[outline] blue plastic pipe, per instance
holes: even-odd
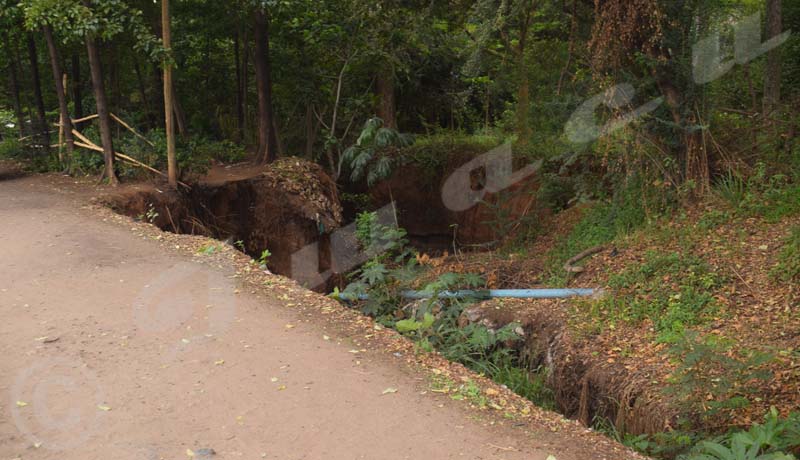
[[[400,294],[405,298],[410,299],[424,299],[433,297],[435,294],[437,298],[458,298],[471,297],[483,299],[494,298],[518,298],[541,299],[578,297],[585,297],[594,295],[598,290],[587,288],[562,289],[508,289],[474,290],[442,291],[437,294],[425,291],[405,291]],[[337,297],[343,300],[355,300],[350,296],[340,293]],[[358,300],[366,300],[370,297],[366,294],[362,294],[358,296]]]

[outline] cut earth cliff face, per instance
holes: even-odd
[[[335,183],[318,165],[301,159],[288,157],[267,165],[258,173],[221,181],[198,181],[189,190],[163,191],[151,186],[134,188],[105,198],[104,202],[120,213],[144,220],[170,232],[211,236],[229,243],[258,259],[266,249],[270,255],[266,258],[268,268],[276,273],[295,278],[309,277],[310,273],[297,273],[301,271],[324,271],[332,266],[328,237],[342,224],[342,214]],[[291,257],[304,249],[303,256],[312,256],[316,260],[306,261]]]
[[[380,206],[395,200],[400,227],[406,229],[413,242],[419,241],[422,250],[428,241],[434,246],[451,247],[454,239],[457,245],[485,245],[496,241],[516,231],[525,230],[522,223],[523,219],[536,217],[541,212],[536,205],[538,182],[537,175],[531,175],[510,185],[505,189],[491,193],[487,191],[475,205],[465,210],[450,210],[445,204],[441,194],[448,174],[434,180],[417,164],[407,164],[402,166],[388,179],[376,185],[370,192],[373,203]],[[483,190],[485,179],[480,168],[471,174],[471,189],[475,191]]]

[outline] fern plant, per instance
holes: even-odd
[[[398,158],[392,154],[396,149],[412,145],[414,141],[413,135],[400,133],[396,130],[384,127],[384,123],[381,118],[373,117],[366,122],[355,144],[345,150],[342,157],[342,161],[351,171],[350,177],[353,182],[366,178],[369,187],[375,183],[388,177],[394,168]]]

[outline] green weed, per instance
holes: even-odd
[[[672,342],[681,337],[686,327],[700,324],[720,310],[713,296],[714,290],[722,285],[722,278],[701,259],[695,256],[675,253],[663,254],[650,251],[646,254],[644,262],[640,265],[626,270],[609,278],[609,286],[617,293],[589,305],[590,311],[594,316],[602,318],[613,323],[618,321],[636,323],[646,320],[652,321],[660,342]]]
[[[763,424],[753,424],[747,431],[735,431],[720,437],[701,441],[687,454],[679,457],[680,460],[795,460],[795,456],[789,453],[800,445],[800,414],[795,413],[784,419],[779,418],[777,411],[773,408],[766,416]]]
[[[774,358],[771,354],[754,350],[738,349],[733,353],[734,341],[714,335],[703,336],[693,331],[686,331],[669,351],[680,363],[670,379],[670,385],[665,391],[678,397],[689,410],[695,410],[704,418],[713,418],[722,411],[730,412],[749,406],[755,382],[769,380],[773,375],[763,367]]]
[[[786,239],[779,255],[777,264],[773,267],[770,273],[773,278],[785,282],[800,281],[800,226],[794,226],[791,231],[790,236]]]

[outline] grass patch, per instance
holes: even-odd
[[[588,304],[593,317],[603,319],[612,326],[616,322],[640,323],[645,320],[651,320],[658,335],[657,340],[663,343],[672,343],[681,337],[686,328],[700,324],[714,315],[720,309],[713,295],[714,290],[722,285],[723,278],[699,257],[677,253],[663,254],[651,251],[646,254],[644,262],[640,265],[611,276],[608,285],[615,291],[615,295]]]
[[[763,163],[759,163],[756,167],[752,176],[748,178],[732,173],[728,173],[717,180],[714,187],[714,194],[730,206],[735,213],[744,217],[760,216],[772,224],[788,216],[800,214],[800,184],[794,183],[789,176],[782,174],[776,174],[769,176]]]
[[[595,246],[608,243],[620,236],[629,234],[662,216],[673,207],[674,203],[670,194],[647,185],[642,179],[632,178],[626,186],[620,188],[611,200],[596,203],[585,212],[582,218],[564,239],[558,242],[546,256],[545,279],[553,287],[566,285],[570,275],[563,270],[563,265],[568,259],[585,250]]]

